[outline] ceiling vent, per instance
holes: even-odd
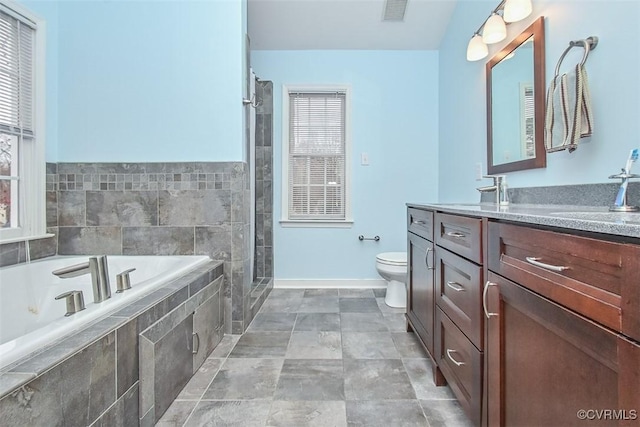
[[[385,0],[385,6],[383,16],[383,21],[403,21],[405,13],[408,0]]]

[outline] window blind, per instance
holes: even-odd
[[[346,92],[318,93],[296,93],[290,92],[289,100],[289,220],[345,220],[345,163],[346,147],[345,117]]]
[[[534,127],[535,113],[535,102],[533,89],[533,85],[526,85],[524,88],[524,123],[525,145],[525,158],[531,158],[535,157],[535,131]]]
[[[33,92],[34,88],[33,73],[35,29],[3,11],[0,11],[0,130],[14,134],[33,135],[34,131],[33,108]]]

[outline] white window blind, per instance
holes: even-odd
[[[345,210],[346,114],[346,92],[289,92],[289,147],[288,208],[290,220],[345,220]]]
[[[15,134],[33,135],[34,131],[33,108],[33,81],[34,41],[35,33],[34,29],[23,22],[0,10],[0,130]]]
[[[36,69],[37,64],[44,64],[44,34],[36,33],[37,22],[45,24],[20,5],[1,2],[0,7],[0,240],[4,242],[41,236],[45,233],[44,188],[44,138],[42,130],[44,91],[44,69]],[[42,117],[36,119],[36,108]],[[35,104],[37,91],[39,104]]]
[[[534,127],[535,113],[535,101],[533,89],[533,84],[529,83],[523,84],[521,86],[521,117],[522,127],[524,158],[531,158],[535,157],[535,131]]]

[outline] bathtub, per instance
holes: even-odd
[[[100,303],[94,303],[90,275],[62,279],[53,275],[52,271],[60,268],[88,261],[89,256],[58,256],[34,262],[7,267],[0,269],[0,365],[0,370],[6,366],[60,338],[84,327],[95,320],[123,307],[194,268],[209,261],[208,256],[108,256],[108,268],[111,287],[111,298]],[[66,306],[64,299],[55,300],[56,296],[71,290],[83,290],[86,309],[65,318]],[[116,274],[131,268],[137,269],[130,274],[132,288],[122,293],[115,293]]]

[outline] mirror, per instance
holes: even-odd
[[[540,17],[505,47],[486,63],[487,109],[487,172],[493,174],[546,167],[546,152],[544,146],[545,78],[544,43],[544,17]]]

